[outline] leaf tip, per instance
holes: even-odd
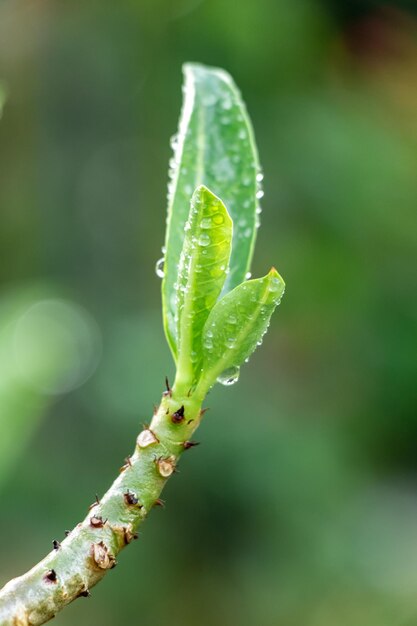
[[[285,282],[281,275],[278,272],[274,266],[272,266],[268,274],[268,278],[275,279],[275,282],[277,282],[282,285],[283,288],[285,288]]]

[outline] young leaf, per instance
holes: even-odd
[[[203,376],[200,382],[200,389],[203,394],[222,373],[232,368],[237,369],[252,353],[259,344],[269,325],[270,318],[275,308],[279,304],[285,288],[285,282],[273,267],[265,277],[244,282],[222,298],[212,310],[208,318],[203,331]]]
[[[199,186],[192,196],[189,217],[185,225],[185,237],[178,270],[178,280],[176,284],[177,317],[178,365],[178,381],[195,381],[201,367],[201,337],[204,325],[221,292],[226,278],[231,249],[232,233],[232,221],[223,203],[206,186]]]
[[[184,238],[184,226],[188,216],[189,200],[192,192],[197,186],[204,184],[223,200],[234,222],[233,249],[230,261],[230,271],[224,284],[224,292],[230,291],[244,279],[249,267],[255,242],[259,190],[260,170],[252,129],[243,101],[231,77],[223,70],[195,64],[186,64],[183,69],[185,78],[184,99],[178,134],[173,142],[174,152],[170,174],[167,227],[165,246],[164,278],[162,286],[164,326],[168,342],[176,358],[177,354],[175,300],[172,296],[177,276],[177,269]]]

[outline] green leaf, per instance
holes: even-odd
[[[184,238],[184,226],[188,216],[189,201],[193,190],[203,183],[223,200],[234,222],[233,247],[230,263],[230,271],[224,284],[224,292],[229,291],[243,281],[250,265],[256,233],[258,198],[262,193],[259,189],[260,169],[251,125],[243,101],[231,77],[223,70],[195,64],[186,64],[183,69],[185,78],[183,107],[177,137],[173,140],[174,157],[171,163],[168,206],[167,230],[165,248],[164,278],[162,288],[164,325],[168,342],[176,358],[177,352],[174,288],[177,277],[177,269]]]
[[[222,290],[227,274],[231,248],[233,223],[222,201],[204,186],[199,186],[192,195],[189,217],[185,225],[185,237],[178,270],[178,280],[175,288],[177,312],[178,364],[178,381],[188,384],[195,382],[201,369],[201,337],[204,325]]]
[[[273,267],[265,277],[244,282],[222,298],[212,310],[208,318],[203,331],[203,375],[199,385],[201,393],[205,393],[208,389],[222,373],[231,369],[236,370],[252,353],[260,343],[268,327],[272,313],[280,301],[285,289],[285,282]]]

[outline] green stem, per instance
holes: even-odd
[[[87,517],[71,531],[67,537],[41,561],[25,574],[10,581],[0,592],[0,626],[36,626],[44,623],[55,616],[64,606],[81,596],[89,595],[89,591],[116,563],[116,555],[136,537],[137,528],[157,502],[168,477],[174,472],[181,453],[189,447],[188,442],[201,421],[201,404],[196,397],[180,396],[174,391],[163,396],[160,406],[154,415],[151,424],[139,434],[134,452],[111,487],[99,502],[90,507]]]

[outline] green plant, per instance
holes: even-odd
[[[0,626],[41,625],[76,597],[88,595],[90,590],[114,565],[118,552],[136,537],[136,529],[159,499],[164,484],[174,472],[182,452],[195,445],[192,437],[204,414],[202,404],[209,389],[218,381],[227,385],[237,380],[240,367],[262,340],[272,314],[284,292],[284,282],[274,268],[263,278],[248,281],[248,273],[258,224],[261,175],[252,131],[243,102],[230,76],[222,70],[191,64],[185,66],[185,95],[178,135],[173,139],[174,154],[170,174],[167,232],[163,259],[157,265],[157,273],[162,277],[163,313],[165,332],[178,369],[172,389],[168,383],[150,425],[139,434],[134,451],[118,477],[105,495],[91,506],[87,516],[61,543],[55,542],[53,551],[26,574],[9,582],[0,592]]]

